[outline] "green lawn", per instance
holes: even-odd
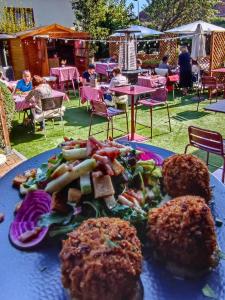
[[[162,108],[155,109],[153,113],[153,139],[146,143],[165,148],[178,153],[182,153],[188,141],[187,129],[189,125],[194,125],[218,131],[225,136],[225,115],[206,112],[203,108],[209,103],[208,101],[202,102],[200,106],[199,112],[196,111],[197,103],[192,100],[192,96],[188,96],[182,97],[178,95],[173,102],[171,95],[169,100],[172,130],[170,134],[168,127],[166,110]],[[61,124],[56,121],[54,129],[50,120],[47,124],[47,140],[42,133],[38,132],[35,133],[29,132],[29,129],[21,125],[22,121],[22,114],[19,120],[19,114],[16,114],[11,137],[12,147],[28,158],[32,157],[44,151],[54,148],[62,140],[63,132]],[[81,107],[78,106],[78,99],[74,97],[70,97],[71,100],[65,104],[67,108],[64,119],[65,121],[65,136],[76,138],[87,138],[89,127],[89,115],[85,105]],[[145,109],[139,109],[138,118],[140,122],[149,122],[149,112]],[[97,117],[92,131],[99,131],[105,128],[105,120]],[[114,126],[125,129],[125,118],[117,117],[114,122]],[[150,136],[150,129],[137,125],[137,132],[146,136]],[[213,156],[210,162],[214,164],[222,164],[221,160]],[[195,149],[189,149],[204,158],[205,154]],[[106,139],[106,133],[102,133],[97,136],[101,139]],[[122,133],[115,131],[115,136]],[[212,166],[211,170],[215,169]]]

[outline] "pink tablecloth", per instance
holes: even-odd
[[[165,85],[167,81],[167,78],[162,76],[138,76],[138,85],[142,86],[147,87],[153,88],[158,86],[159,85]]]
[[[103,75],[107,75],[106,76],[108,75],[107,70],[113,70],[113,68],[117,67],[118,64],[116,63],[102,63],[98,62],[100,63],[96,63],[96,73]]]
[[[23,94],[25,95],[14,95],[14,99],[17,111],[22,111],[26,109],[32,108],[34,106],[30,103],[25,101],[25,98],[27,94]],[[63,100],[66,101],[70,100],[69,99],[67,95],[67,94],[64,93],[56,90],[53,90],[52,93],[52,97],[58,97],[63,96]]]
[[[78,80],[79,80],[79,73],[77,68],[72,66],[67,66],[69,67],[61,67],[51,68],[50,73],[51,76],[57,76],[59,80],[59,82],[62,82],[75,79]]]
[[[81,98],[81,102],[84,103],[87,101],[89,101],[93,100],[97,101],[102,99],[103,93],[101,87],[97,87],[83,86],[80,91]]]

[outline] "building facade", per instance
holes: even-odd
[[[28,20],[32,19],[36,27],[43,26],[55,23],[57,23],[67,27],[72,27],[74,20],[74,14],[72,8],[71,0],[8,0],[3,2],[1,0],[0,5],[5,5],[9,9],[13,6],[15,16],[19,18],[19,14],[21,6],[23,7],[26,12],[26,19]]]

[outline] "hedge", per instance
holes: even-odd
[[[4,83],[0,82],[0,90],[2,94],[3,98],[4,107],[6,115],[7,121],[7,126],[9,131],[11,130],[13,118],[14,118],[15,108],[15,102],[14,102],[12,93],[10,92],[8,88]],[[0,121],[0,148],[3,148],[4,146],[3,138],[2,125]]]

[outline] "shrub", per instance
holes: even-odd
[[[15,103],[13,99],[13,97],[11,93],[7,87],[4,83],[0,82],[0,91],[2,95],[3,99],[4,107],[6,115],[7,123],[7,127],[9,131],[10,131],[12,124],[13,119],[15,111]],[[3,137],[2,126],[1,121],[0,123],[0,147],[4,147]]]

